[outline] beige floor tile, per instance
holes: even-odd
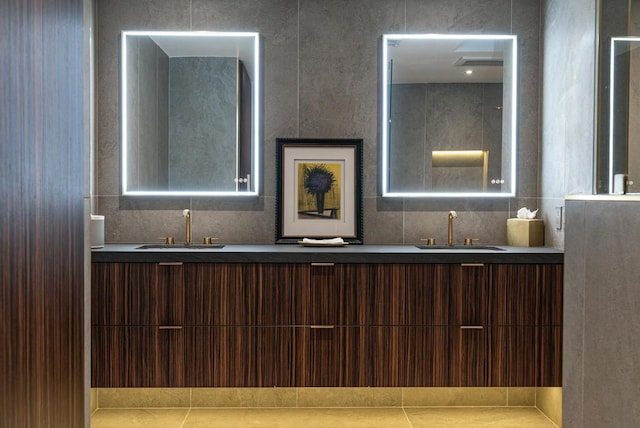
[[[483,407],[475,408],[451,408],[405,409],[406,413],[414,428],[428,427],[433,428],[455,427],[484,428],[488,427],[497,428],[555,428],[554,424],[535,408],[529,407],[503,407],[499,408]]]
[[[303,427],[307,428],[326,427],[357,428],[412,428],[402,409],[396,408],[324,409],[306,409],[298,408],[296,409],[192,409],[185,423],[183,428],[216,428],[221,427],[250,428],[259,427],[282,428],[296,428]]]
[[[181,428],[183,422],[189,411],[188,409],[99,409],[91,416],[91,428]]]

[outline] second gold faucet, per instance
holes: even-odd
[[[457,212],[455,211],[450,211],[448,214],[448,240],[447,242],[449,246],[453,246],[453,219],[457,217]]]
[[[191,243],[191,213],[189,209],[184,209],[183,212],[183,216],[186,217],[186,228],[185,245],[190,245]]]

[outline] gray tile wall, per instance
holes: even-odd
[[[546,224],[546,241],[549,246],[564,247],[564,229],[556,230],[556,207],[564,207],[564,195],[593,194],[595,89],[596,0],[546,0],[543,9],[543,39],[542,132],[540,186],[542,216]]]
[[[524,204],[535,210],[541,203],[538,192],[539,172],[539,58],[540,4],[537,0],[311,0],[103,0],[97,2],[96,51],[96,97],[97,103],[95,189],[97,212],[106,216],[106,242],[152,242],[165,235],[182,236],[184,227],[181,209],[192,208],[194,241],[205,235],[215,235],[225,242],[270,243],[274,241],[276,177],[275,168],[275,137],[356,137],[364,139],[364,243],[412,243],[428,236],[446,240],[446,212],[454,208],[460,213],[456,222],[456,241],[470,236],[484,242],[504,243],[506,239],[506,219]],[[260,198],[235,200],[206,198],[121,198],[119,184],[118,60],[120,31],[126,29],[257,31],[262,35],[264,44],[264,115],[263,184]],[[446,199],[424,200],[388,200],[379,197],[378,96],[378,45],[381,34],[394,32],[511,33],[519,35],[520,74],[519,83],[520,106],[519,113],[518,198],[497,200],[462,200]]]
[[[565,267],[563,377],[563,425],[569,427],[634,427],[640,425],[640,404],[637,399],[640,395],[640,342],[637,334],[640,329],[640,308],[638,246],[636,237],[640,235],[640,204],[636,201],[569,201],[567,203],[567,221]]]

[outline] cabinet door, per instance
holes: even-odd
[[[539,289],[536,310],[536,325],[553,325],[558,326],[562,325],[563,313],[563,264],[546,264],[544,265],[539,265],[538,276],[538,287]]]
[[[184,269],[182,263],[130,263],[129,268],[128,279],[131,291],[130,298],[130,313],[131,325],[154,325],[171,326],[182,325],[184,321]]]
[[[463,264],[459,265],[451,265],[450,300],[450,324],[458,326],[477,326],[486,325],[487,321],[486,311],[487,305],[487,289],[485,273],[485,266],[482,264]]]
[[[91,387],[104,387],[108,388],[117,387],[128,387],[132,386],[130,376],[130,363],[129,346],[130,342],[129,327],[125,326],[92,326],[91,331]]]
[[[297,386],[306,387],[362,387],[369,386],[368,377],[366,338],[366,329],[362,327],[327,327],[301,328],[297,330],[298,349],[299,353],[296,358],[300,373]]]
[[[455,387],[478,387],[487,385],[487,329],[482,326],[451,326],[449,329],[449,374],[450,386]]]
[[[535,386],[543,387],[562,386],[562,327],[558,326],[542,326],[536,328],[536,381]]]
[[[540,266],[533,264],[493,264],[488,266],[489,275],[488,284],[488,324],[504,326],[509,325],[531,326],[535,324],[536,318],[536,305],[538,289],[538,281]]]
[[[367,293],[369,300],[368,325],[447,325],[449,313],[449,266],[442,264],[380,264],[370,267]]]
[[[181,387],[185,385],[184,372],[184,332],[182,326],[131,326],[130,331],[130,378],[132,387]]]
[[[371,387],[437,387],[448,386],[448,327],[444,326],[375,326],[369,328],[369,333],[367,341],[371,367],[370,382]]]
[[[129,315],[130,311],[129,306],[130,282],[128,277],[129,271],[128,264],[124,263],[92,263],[91,268],[91,321],[92,325],[125,325],[129,323]]]
[[[181,328],[162,329],[157,326],[93,326],[92,331],[92,387],[177,387],[184,386],[183,361],[183,334]]]
[[[191,326],[187,329],[186,350],[186,384],[191,387],[261,387],[290,386],[289,372],[294,373],[290,366],[293,359],[291,354],[295,345],[287,336],[289,330],[276,327],[244,326]]]
[[[488,386],[501,387],[530,387],[535,385],[536,366],[535,361],[535,326],[489,326],[488,331]]]
[[[186,314],[188,325],[258,325],[269,326],[294,324],[300,306],[293,301],[292,290],[307,287],[309,279],[309,266],[290,264],[206,264],[190,264],[185,267],[185,296],[188,310]]]
[[[300,323],[306,325],[322,325],[347,326],[364,325],[366,321],[367,297],[367,284],[369,280],[368,265],[364,264],[342,264],[316,265],[312,264],[310,270],[310,280],[308,286],[296,292],[300,299],[297,304],[301,306]]]

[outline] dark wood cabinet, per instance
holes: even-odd
[[[279,387],[450,386],[561,386],[562,314],[562,264],[407,264],[196,263],[92,263],[92,385],[103,387]]]
[[[296,330],[298,344],[297,349],[296,364],[299,370],[296,386],[307,387],[364,387],[369,385],[368,378],[368,372],[366,338],[366,328],[362,326],[324,326],[314,325],[307,328],[300,328]]]

